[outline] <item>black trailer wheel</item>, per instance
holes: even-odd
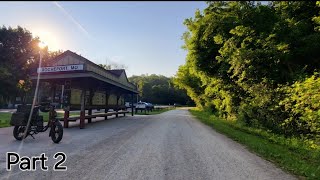
[[[61,123],[60,122],[56,122],[56,124],[55,122],[51,128],[51,138],[54,143],[59,143],[61,140],[63,136],[63,127]]]
[[[13,135],[17,141],[18,139],[20,142],[23,138],[25,131],[26,127],[24,126],[15,126],[13,130]]]

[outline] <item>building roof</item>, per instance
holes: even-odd
[[[47,65],[50,66],[68,65],[79,64],[79,63],[70,62],[68,59],[70,59],[70,56],[74,59],[81,64],[85,64],[85,67],[84,72],[89,72],[94,73],[100,76],[102,77],[100,78],[105,78],[105,81],[111,82],[112,81],[120,86],[125,86],[135,91],[137,90],[136,85],[132,84],[134,83],[129,82],[124,69],[119,69],[107,70],[84,57],[73,52],[69,50],[68,50],[54,58],[46,62]],[[80,73],[78,72],[69,72],[69,74]],[[90,66],[92,68],[87,68]],[[63,76],[67,76],[66,74]],[[45,73],[43,76],[44,77]]]
[[[114,69],[112,70],[106,70],[113,74],[119,77],[120,76],[122,76],[120,75],[126,71],[123,69]]]

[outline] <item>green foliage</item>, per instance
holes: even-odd
[[[304,134],[312,137],[316,136],[320,139],[320,95],[319,91],[320,87],[320,82],[319,73],[310,77],[305,80],[300,82],[296,82],[292,85],[284,88],[284,89],[287,94],[286,98],[281,101],[280,105],[284,106],[285,111],[286,111],[291,115],[285,119],[283,123],[281,124],[285,130],[291,132],[289,133]]]
[[[234,140],[243,144],[248,147],[248,149],[273,162],[280,167],[298,176],[302,179],[319,179],[320,175],[320,145],[313,140],[293,137],[289,138],[279,135],[273,133],[269,130],[265,130],[258,128],[248,127],[236,122],[226,121],[207,111],[200,111],[196,109],[192,109],[189,111],[201,121]]]
[[[31,63],[35,61],[35,53],[33,49],[37,42],[39,42],[38,39],[33,39],[30,32],[20,27],[13,29],[11,27],[7,28],[3,26],[0,30],[0,91],[0,95],[4,97],[8,97],[14,93],[17,93],[18,90],[17,85],[20,80],[25,80],[25,76],[28,71],[28,67]]]
[[[31,86],[29,78],[29,74],[36,71],[39,63],[39,50],[38,44],[41,40],[37,37],[33,37],[31,32],[19,26],[16,28],[2,26],[0,29],[0,100],[1,100],[0,104],[11,99],[14,99],[16,95],[22,95],[29,91]],[[43,55],[43,65],[45,65],[48,60],[53,58],[62,53],[61,51],[53,52],[49,52],[48,48],[42,49]]]
[[[107,70],[111,70],[112,69],[111,65],[103,64],[98,64],[98,65]]]
[[[201,83],[200,79],[195,76],[191,74],[189,68],[186,66],[180,66],[179,69],[178,73],[177,71],[177,76],[173,78],[173,82],[176,86],[177,87],[181,89],[185,89],[187,93],[187,94],[195,103],[198,107],[203,107],[204,103],[202,99],[201,100],[201,96],[203,93],[203,88],[201,87]]]
[[[112,62],[108,62],[107,64],[97,64],[107,70],[118,69],[127,69],[127,65],[126,67],[125,65],[120,63],[114,62],[110,61]]]
[[[319,2],[309,1],[274,1],[266,5],[249,1],[239,2],[220,1],[216,2],[208,2],[208,7],[202,12],[196,10],[194,18],[186,19],[184,23],[189,30],[182,35],[185,42],[183,48],[188,52],[185,65],[180,67],[174,79],[174,83],[180,88],[185,89],[192,100],[201,108],[209,108],[220,116],[228,120],[238,120],[249,126],[257,127],[270,130],[274,132],[288,136],[298,136],[303,135],[310,138],[319,137],[319,122],[318,109],[312,102],[317,100],[317,90],[311,90],[311,84],[303,79],[312,77],[315,72],[319,72],[320,62],[320,57],[319,6]],[[314,87],[317,82],[314,78]],[[309,101],[307,97],[314,99]]]
[[[169,104],[173,105],[175,103],[182,105],[187,105],[185,104],[192,105],[192,101],[187,95],[185,91],[173,86],[172,78],[166,77],[162,75],[158,75],[153,74],[149,75],[133,76],[128,78],[130,82],[131,82],[138,85],[138,89],[140,93],[139,96],[139,100],[147,102],[150,102],[154,104],[164,104],[168,105]]]

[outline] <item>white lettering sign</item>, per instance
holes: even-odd
[[[37,68],[37,73],[42,72],[40,73],[52,72],[56,72],[71,71],[83,70],[83,64],[79,64],[77,65],[71,65],[61,66],[45,67]]]

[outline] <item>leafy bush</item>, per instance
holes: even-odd
[[[296,135],[302,134],[313,137],[320,137],[320,94],[319,89],[320,91],[320,81],[319,74],[316,74],[302,81],[297,81],[292,85],[283,89],[287,94],[286,98],[280,102],[280,105],[284,107],[285,111],[286,111],[291,115],[285,119],[281,126],[290,132]]]
[[[182,35],[186,45],[182,47],[187,50],[186,63],[179,68],[174,83],[181,88],[186,90],[188,94],[195,102],[197,106],[215,113],[220,117],[227,120],[238,120],[248,126],[261,128],[287,136],[303,136],[307,138],[319,138],[320,100],[318,75],[314,75],[320,68],[320,45],[319,18],[320,4],[313,1],[271,1],[267,6],[251,1],[219,1],[217,2],[207,2],[208,6],[203,12],[196,10],[194,18],[187,18],[184,23],[189,30]]]

